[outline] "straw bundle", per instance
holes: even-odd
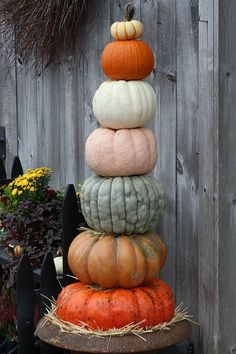
[[[85,323],[81,323],[79,326],[69,322],[60,320],[56,315],[56,306],[55,301],[53,301],[44,318],[40,323],[40,328],[44,326],[47,322],[55,326],[59,327],[60,331],[73,334],[78,335],[94,336],[103,338],[109,336],[124,336],[129,334],[133,334],[138,336],[138,337],[142,338],[142,334],[148,333],[156,331],[166,331],[170,330],[173,325],[181,321],[186,320],[195,323],[197,323],[191,320],[192,316],[188,315],[186,309],[183,309],[183,303],[176,307],[175,313],[172,319],[168,323],[164,322],[149,328],[143,328],[141,325],[143,321],[139,323],[131,323],[122,328],[116,328],[106,331],[99,329],[99,328],[95,330]]]
[[[14,57],[15,52],[22,62],[28,63],[31,59],[36,66],[43,64],[45,66],[56,60],[61,61],[69,54],[74,54],[78,46],[78,41],[81,27],[82,19],[85,14],[85,0],[0,0],[0,13],[1,29],[3,40],[8,49],[9,55]]]

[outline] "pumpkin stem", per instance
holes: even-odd
[[[124,17],[125,21],[131,21],[133,17],[135,12],[135,7],[131,4],[133,3],[127,3],[124,8]]]

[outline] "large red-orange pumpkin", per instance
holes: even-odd
[[[174,314],[174,301],[172,292],[168,285],[159,279],[155,279],[146,286],[138,287],[130,289],[117,288],[104,291],[90,288],[82,283],[74,283],[65,287],[60,293],[56,303],[57,306],[56,315],[61,320],[70,322],[79,326],[85,323],[94,329],[98,329],[106,330],[116,328],[121,328],[131,323],[138,323],[141,321],[140,327],[145,328],[153,326],[162,322],[166,322],[170,321]]]
[[[101,65],[104,72],[110,79],[115,80],[141,80],[148,76],[151,72],[154,64],[154,60],[152,51],[148,45],[144,41],[138,40],[127,40],[123,41],[115,41],[111,42],[104,48],[101,59]]]
[[[75,276],[85,284],[97,284],[105,288],[112,288],[116,286],[127,288],[131,288],[150,281],[156,276],[166,260],[167,250],[166,246],[154,231],[150,231],[144,234],[131,236],[116,236],[109,235],[99,236],[91,230],[83,232],[76,237],[72,242],[69,248],[68,255],[68,263],[71,270]]]
[[[149,173],[154,168],[157,158],[156,144],[155,137],[151,130],[146,128],[126,129],[113,130],[106,128],[97,128],[89,136],[86,142],[85,149],[85,155],[86,161],[91,170],[97,174],[103,176],[121,176],[140,175]]]

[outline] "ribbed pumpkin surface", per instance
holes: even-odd
[[[93,229],[108,233],[129,235],[139,233],[144,233],[152,228],[153,225],[158,223],[164,209],[164,191],[159,181],[153,177],[147,176],[138,176],[122,177],[106,178],[96,175],[86,179],[82,187],[80,196],[82,212],[88,225]]]
[[[141,235],[129,236],[120,236],[116,237],[108,235],[99,236],[91,231],[85,231],[78,235],[72,242],[69,248],[68,255],[68,263],[71,270],[74,275],[85,284],[96,284],[106,288],[112,288],[118,286],[126,288],[130,288],[135,287],[143,283],[147,283],[155,277],[161,268],[165,261],[167,253],[167,249],[165,245],[153,230]]]
[[[121,40],[128,40],[140,38],[143,34],[144,30],[143,26],[141,22],[136,20],[130,20],[132,21],[118,22],[113,23],[110,29],[111,35],[114,39]]]
[[[117,40],[110,43],[104,48],[101,59],[101,65],[104,72],[110,79],[115,80],[141,80],[145,78],[149,75],[153,68],[154,62],[153,54],[149,46],[144,41],[138,40],[127,40],[121,41]]]
[[[86,142],[85,149],[85,156],[88,166],[97,174],[103,176],[126,176],[144,174],[149,173],[154,168],[157,157],[155,137],[151,130],[146,128],[126,129],[120,129],[116,131],[105,128],[97,128],[89,136]]]
[[[105,330],[116,328],[120,328],[131,323],[138,323],[144,320],[139,326],[145,328],[170,320],[174,314],[174,301],[171,289],[160,279],[154,279],[148,286],[138,287],[131,289],[118,288],[104,291],[91,289],[82,283],[76,283],[66,286],[61,292],[57,300],[57,309],[56,314],[59,319],[73,323],[80,326],[82,321],[94,329],[98,328]]]
[[[130,128],[140,127],[141,126],[153,119],[157,106],[157,102],[156,95],[151,85],[144,81],[128,81],[120,80],[118,81],[106,81],[101,84],[94,95],[93,102],[93,111],[96,118],[103,127],[115,129]]]

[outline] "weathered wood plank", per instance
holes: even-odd
[[[176,282],[176,297],[177,303],[183,301],[189,312],[193,314],[196,320],[198,317],[198,251],[199,247],[198,234],[198,221],[196,217],[198,205],[198,193],[199,155],[197,129],[198,125],[198,106],[199,102],[198,71],[198,0],[189,1],[184,0],[176,3],[176,8],[177,24],[176,28],[177,44],[177,185],[176,189],[177,199],[177,228],[176,257],[177,265],[175,274]],[[193,337],[197,353],[198,331],[198,326],[194,327]]]
[[[219,45],[220,68],[219,85],[219,188],[219,305],[219,313],[220,317],[219,324],[220,335],[219,342],[219,353],[228,353],[232,354],[236,352],[236,319],[235,315],[236,311],[236,278],[235,274],[236,264],[236,240],[235,236],[236,224],[236,188],[235,184],[236,178],[236,122],[235,118],[236,104],[236,45],[235,41],[236,25],[235,19],[236,9],[236,2],[233,0],[227,0],[227,7],[224,0],[220,0],[219,15],[220,20]]]
[[[18,123],[18,133],[19,155],[24,171],[25,169],[38,167],[38,160],[39,152],[38,145],[40,148],[41,142],[41,132],[38,126],[40,111],[40,103],[38,97],[38,87],[41,83],[41,77],[37,77],[34,68],[27,68],[18,61],[17,62],[17,101]]]
[[[53,174],[52,183],[58,187],[62,186],[61,179],[64,172],[60,165],[60,108],[59,85],[59,69],[57,65],[54,66],[50,65],[42,72],[42,108],[40,117],[41,123],[41,139],[40,164],[45,165],[53,169]]]
[[[17,129],[17,117],[16,94],[16,88],[15,67],[12,67],[12,63],[9,62],[6,44],[2,45],[5,41],[2,35],[0,33],[0,125],[5,127],[6,131],[6,135],[7,145],[5,166],[6,166],[7,173],[10,171],[14,156],[18,155]]]
[[[27,254],[21,256],[18,267],[16,277],[16,294],[17,314],[17,321],[18,343],[18,354],[32,354],[35,340],[34,335],[34,321],[35,299],[32,268]]]
[[[156,136],[158,147],[158,160],[153,175],[161,180],[164,186],[166,195],[167,203],[166,209],[162,221],[160,229],[161,236],[166,243],[168,248],[168,257],[161,274],[163,278],[167,281],[175,293],[175,277],[176,261],[175,257],[176,241],[176,162],[176,82],[168,79],[169,75],[176,76],[176,43],[175,22],[176,18],[175,11],[172,0],[168,1],[149,1],[145,3],[141,2],[141,19],[145,28],[144,40],[148,42],[153,51],[155,59],[154,71],[147,79],[156,92],[158,103],[158,109],[154,120],[148,125],[152,130]]]
[[[198,299],[199,303],[198,312],[198,320],[201,326],[201,337],[199,345],[199,351],[205,353],[222,353],[227,351],[218,351],[218,257],[217,210],[218,156],[217,139],[218,129],[217,114],[214,113],[218,111],[217,93],[218,85],[218,53],[215,53],[214,46],[218,47],[217,40],[218,25],[217,21],[218,15],[217,8],[213,7],[216,2],[214,0],[206,2],[201,0],[199,2],[199,12],[200,16],[199,23],[199,111],[198,123],[199,169],[199,200],[198,211],[196,218],[198,225],[199,252],[198,277]]]
[[[98,127],[98,123],[92,111],[92,102],[95,92],[101,83],[107,79],[103,73],[100,64],[100,60],[103,49],[110,40],[110,1],[106,0],[91,0],[89,7],[89,12],[86,21],[83,33],[83,49],[85,54],[84,69],[84,79],[83,96],[84,106],[83,110],[84,128],[84,144],[89,134]],[[85,178],[89,176],[91,172],[85,163]],[[97,21],[94,21],[95,17]]]

